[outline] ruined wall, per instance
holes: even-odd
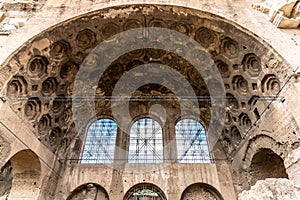
[[[25,200],[26,199],[36,199],[38,198],[40,182],[41,169],[41,165],[36,155],[29,150],[25,150],[18,153],[11,158],[10,161],[12,165],[12,170],[13,182],[11,190],[10,189],[9,199],[19,199],[21,198]]]
[[[217,170],[214,164],[158,164],[154,165],[144,164],[127,164],[121,167],[123,168],[97,164],[70,164],[66,170],[57,190],[57,194],[56,198],[61,199],[65,199],[75,191],[79,191],[76,187],[90,183],[94,183],[102,186],[108,194],[109,199],[122,200],[127,192],[131,190],[131,188],[142,183],[155,185],[161,190],[168,199],[175,199],[179,200],[185,189],[196,183],[205,183],[209,186],[205,186],[197,187],[197,185],[190,190],[185,191],[186,197],[193,191],[198,194],[199,192],[209,190],[204,195],[216,196],[218,200],[223,198],[226,199],[235,199],[234,194],[230,193],[226,194],[222,188],[220,188]],[[223,196],[218,196],[220,192]]]
[[[12,171],[12,167],[10,162],[8,162],[1,168],[0,173],[0,183],[1,181],[0,188],[0,199],[4,199],[9,195],[12,185],[12,178],[13,180]]]
[[[293,112],[294,109],[289,110],[294,107],[295,98],[299,95],[297,76],[291,76],[290,82],[289,80],[281,95],[284,101],[274,101],[270,107],[266,107],[265,118],[257,122],[251,133],[249,133],[249,138],[245,144],[236,155],[233,165],[233,173],[235,178],[241,177],[241,180],[235,184],[238,191],[241,191],[248,188],[250,184],[248,182],[250,178],[245,179],[244,177],[250,176],[250,165],[252,164],[254,155],[263,149],[269,149],[282,159],[288,176],[289,178],[297,183],[300,181],[299,176],[296,175],[297,167],[297,162],[299,162],[299,158],[295,152],[299,151],[299,125],[296,123],[298,116],[297,112]],[[282,163],[276,166],[282,169]],[[276,172],[272,177],[277,177]],[[287,176],[283,175],[282,178]]]
[[[258,181],[250,190],[244,191],[239,195],[239,199],[242,200],[250,200],[271,199],[284,199],[295,200],[299,199],[300,195],[300,189],[299,184],[297,184],[292,181],[285,179],[279,179],[269,178],[267,179]]]
[[[0,132],[1,136],[0,134],[0,157],[2,158],[1,161],[2,162],[6,161],[5,160],[5,158],[6,158],[10,155],[11,149],[10,142],[7,137],[5,137],[3,132]]]
[[[251,186],[255,184],[257,180],[263,180],[270,177],[275,178],[288,178],[288,175],[286,174],[286,170],[282,159],[277,155],[275,153],[268,149],[262,149],[254,155],[250,166],[248,170],[250,175],[249,180],[249,186]]]
[[[300,11],[299,7],[300,7],[299,1],[295,0],[286,1],[284,0],[282,1],[266,0],[261,2],[253,4],[252,7],[265,13],[268,13],[270,21],[279,28],[299,28],[300,20]]]

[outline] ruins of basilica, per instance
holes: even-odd
[[[253,200],[300,199],[300,87],[300,1],[294,0],[1,0],[0,5],[0,200],[203,200]]]

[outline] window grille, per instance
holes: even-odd
[[[94,122],[89,126],[86,137],[83,151],[82,156],[81,163],[113,163],[115,146],[116,141],[117,125],[113,120],[109,119],[101,119]]]
[[[166,198],[163,192],[157,187],[153,185],[149,184],[145,183],[147,184],[140,184],[135,186],[129,190],[126,194],[124,198],[124,200],[166,200]]]
[[[178,162],[181,163],[210,163],[211,161],[207,139],[205,130],[202,125],[198,121],[191,119],[183,119],[177,123],[175,127],[176,133],[176,138],[178,154]]]
[[[128,163],[163,163],[163,146],[162,129],[158,122],[152,119],[148,118],[144,118],[137,121],[133,124],[130,130],[130,141],[129,150]]]

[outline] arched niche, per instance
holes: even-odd
[[[264,148],[267,149],[271,149],[275,154],[280,155],[283,157],[281,158],[285,158],[286,154],[287,154],[286,150],[287,146],[286,145],[276,141],[275,139],[265,134],[261,134],[257,135],[251,139],[250,140],[247,146],[247,148],[244,156],[243,159],[244,160],[247,167],[248,168],[250,167],[251,163],[252,160],[254,156],[259,150]]]
[[[149,183],[140,183],[130,188],[125,195],[123,200],[167,200],[167,199],[163,191],[157,186],[153,184]]]
[[[12,177],[12,184],[11,189],[8,195],[8,199],[13,200],[20,200],[18,199],[27,200],[34,200],[38,199],[40,188],[41,164],[39,159],[37,155],[31,150],[27,149],[28,150],[23,150],[15,154],[9,161],[11,163]]]
[[[181,200],[223,200],[222,196],[221,195],[218,191],[217,189],[210,185],[203,183],[196,183],[187,187],[183,192],[181,196]]]
[[[283,159],[273,151],[270,149],[264,148],[260,148],[253,157],[249,169],[249,175],[250,181],[249,185],[252,186],[259,180],[263,180],[267,178],[288,178],[288,176],[286,172],[286,168],[285,168]]]
[[[84,200],[109,200],[109,198],[108,194],[104,188],[97,184],[93,183],[88,183],[78,187],[74,190],[71,193],[67,199],[68,200]]]

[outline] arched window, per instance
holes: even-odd
[[[144,118],[137,121],[131,126],[130,133],[130,141],[129,150],[128,163],[163,163],[163,146],[162,129],[158,122],[152,119],[148,118]]]
[[[109,196],[105,189],[99,185],[95,183],[87,183],[85,184],[80,186],[75,189],[67,199],[68,200],[84,200],[94,199],[101,200],[109,200]]]
[[[181,200],[201,199],[210,200],[223,200],[223,198],[217,189],[210,185],[203,183],[196,183],[187,187],[184,191],[180,199]]]
[[[109,119],[99,119],[101,120],[97,120],[90,125],[88,129],[86,137],[83,151],[82,156],[81,163],[112,163],[114,158],[114,153],[116,140],[117,126],[117,125],[113,120]]]
[[[198,121],[191,119],[183,119],[178,122],[175,127],[176,134],[176,138],[178,153],[178,162],[181,163],[210,163],[211,161],[207,139],[205,130],[202,125]]]
[[[134,186],[128,190],[123,199],[124,200],[165,200],[167,199],[164,193],[160,188],[155,185],[148,183],[141,183]]]

